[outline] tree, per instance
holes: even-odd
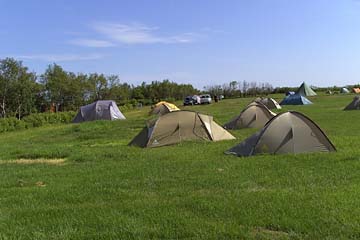
[[[0,61],[0,97],[1,101],[0,105],[1,111],[1,116],[6,117],[8,113],[12,114],[13,116],[17,115],[19,119],[25,113],[30,113],[33,108],[34,110],[35,95],[34,91],[36,86],[36,77],[35,73],[28,72],[28,68],[23,66],[21,61],[17,61],[11,58],[7,58]]]
[[[45,91],[46,97],[50,102],[55,104],[56,108],[56,111],[58,111],[60,106],[64,104],[65,97],[69,87],[68,76],[66,72],[62,69],[62,67],[54,63],[53,65],[49,65],[47,69],[43,75],[41,77],[41,81],[45,88]]]
[[[88,80],[89,88],[91,95],[91,100],[94,101],[101,100],[105,98],[107,89],[107,81],[106,77],[102,74],[93,73],[89,75]]]

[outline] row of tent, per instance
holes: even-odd
[[[254,102],[250,103],[240,114],[227,123],[222,127],[214,121],[212,116],[191,111],[186,111],[178,109],[175,105],[165,102],[161,102],[155,105],[150,112],[152,114],[158,114],[158,118],[148,121],[146,125],[139,133],[128,145],[151,148],[175,144],[183,141],[192,140],[218,141],[236,139],[233,135],[226,130],[229,129],[256,128],[261,128],[261,130],[234,147],[225,152],[228,154],[234,154],[240,156],[248,156],[261,153],[290,153],[335,151],[335,147],[319,127],[312,121],[301,113],[291,111],[283,113],[277,115],[269,109],[280,109],[281,107],[276,101],[270,98],[257,98]],[[114,101],[99,101],[82,107],[73,122],[103,119],[110,120],[125,119],[124,115],[120,112]]]
[[[271,98],[256,98],[253,103],[249,104],[242,112],[239,116],[237,116],[228,123],[223,125],[232,130],[236,126],[244,126],[259,127],[259,124],[262,125],[275,115],[270,109],[281,109],[281,105],[295,105],[312,104],[309,100],[303,96],[294,94],[286,97],[280,104]],[[80,107],[79,111],[73,120],[73,123],[78,123],[86,121],[103,120],[117,120],[126,119],[119,109],[115,102],[111,100],[102,100]],[[163,101],[161,101],[153,106],[149,114],[161,115],[180,110],[176,105]],[[343,110],[360,110],[360,100],[359,96],[355,96],[352,102],[347,105]],[[255,121],[255,116],[257,120]]]
[[[251,103],[237,116],[222,127],[214,121],[212,116],[190,111],[174,111],[160,116],[155,120],[149,122],[142,130],[129,144],[135,146],[152,148],[174,144],[187,140],[200,140],[213,141],[230,140],[236,138],[226,129],[257,128],[261,128],[261,130],[225,152],[227,154],[233,154],[239,156],[249,156],[257,154],[268,153],[276,154],[285,153],[324,152],[336,151],[336,149],[329,139],[316,123],[301,113],[292,111],[285,112],[277,115],[261,102],[267,103],[272,102],[271,106],[278,109],[280,106],[274,103],[274,100],[260,98]]]
[[[108,120],[125,119],[125,116],[121,112],[114,101],[110,100],[102,100],[81,107],[73,122],[77,123],[85,121],[89,121],[103,119]],[[303,82],[295,94],[291,94],[285,97],[283,101],[279,104],[282,105],[298,105],[311,104],[311,101],[306,98],[306,96],[313,96],[317,94],[304,82]],[[150,112],[150,114],[157,114],[162,115],[171,112],[181,110],[173,104],[163,101],[161,101],[154,106]],[[270,109],[275,108],[281,108],[277,102],[270,98],[266,98],[262,99],[257,99]]]
[[[344,87],[340,89],[340,93],[342,94],[346,94],[350,93],[349,89],[348,89]],[[354,93],[359,94],[360,92],[360,88],[353,88],[352,91]],[[334,93],[330,90],[326,91],[327,94],[332,94]]]

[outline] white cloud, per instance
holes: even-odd
[[[106,38],[110,39],[115,42],[119,43],[132,44],[142,44],[165,43],[187,43],[195,41],[198,34],[190,33],[185,33],[176,35],[166,36],[162,36],[156,32],[159,29],[156,27],[149,27],[145,25],[136,23],[132,24],[103,23],[96,23],[92,26],[97,33],[103,34]]]
[[[100,48],[105,47],[111,47],[115,46],[115,44],[109,41],[104,40],[88,39],[74,39],[68,42],[74,45],[89,47],[96,47]]]
[[[79,32],[69,32],[69,34],[78,37],[68,42],[69,43],[75,45],[87,47],[96,47],[98,48],[113,47],[120,44],[165,44],[186,43],[190,43],[198,40],[210,32],[209,28],[203,29],[198,33],[188,32],[177,34],[172,34],[168,35],[159,33],[159,27],[151,27],[143,24],[135,23],[128,24],[107,22],[95,22],[90,25],[90,28],[94,31],[92,34],[96,35],[97,39],[89,38],[90,37],[81,38],[81,35],[86,35]]]
[[[59,62],[74,61],[91,60],[95,60],[100,59],[104,57],[103,55],[95,54],[84,55],[74,54],[32,54],[30,55],[23,55],[13,56],[16,58],[26,60],[39,60],[44,61]]]

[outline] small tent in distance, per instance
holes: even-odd
[[[346,88],[344,87],[340,89],[340,93],[345,94],[350,93],[350,91]]]
[[[275,154],[295,153],[318,152],[329,152],[336,151],[336,149],[329,139],[316,123],[304,115],[298,112],[289,111],[284,113],[279,114],[266,124],[263,129],[246,139],[242,142],[225,152],[227,154],[233,154],[239,156],[249,156],[266,153]]]
[[[278,102],[276,102],[273,98],[265,97],[267,98],[261,97],[259,97],[255,99],[254,102],[258,102],[263,104],[264,105],[269,109],[281,109],[281,107]]]
[[[295,95],[289,95],[284,98],[280,103],[280,105],[305,105],[312,104],[312,102],[310,100],[303,96],[298,94],[293,94]]]
[[[300,94],[302,96],[313,96],[318,95],[304,82],[303,82],[296,92],[296,94]]]
[[[352,102],[343,109],[345,110],[360,110],[360,98],[359,96],[355,96]]]
[[[151,116],[151,114],[158,115],[162,115],[175,111],[179,111],[180,109],[175,105],[171,103],[169,103],[165,101],[160,101],[154,105],[152,109],[149,113]]]
[[[250,104],[239,114],[239,115],[235,117],[227,123],[224,126],[225,129],[232,129],[253,128],[260,128],[264,126],[268,121],[276,115],[276,114],[271,111],[264,105],[260,103],[254,102]]]
[[[80,109],[73,121],[73,123],[78,123],[86,121],[103,120],[120,120],[125,119],[125,117],[121,112],[118,107],[115,101],[109,100],[100,100],[93,103],[80,107]]]
[[[360,88],[353,88],[353,92],[357,94],[359,94],[360,92]]]
[[[325,93],[329,95],[332,95],[334,93],[330,90],[327,90]]]
[[[148,125],[128,144],[141,147],[147,147],[151,148],[175,144],[183,141],[192,140],[196,140],[215,141],[235,139],[231,134],[220,126],[214,121],[212,116],[202,114],[190,111],[176,111],[161,116],[157,119],[148,123]]]

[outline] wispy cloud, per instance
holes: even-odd
[[[115,44],[109,41],[104,40],[90,39],[72,39],[74,40],[70,40],[69,43],[75,45],[89,47],[96,47],[100,48],[105,47],[111,47],[115,46]]]
[[[76,61],[91,60],[95,60],[103,58],[105,56],[98,54],[90,54],[86,55],[72,54],[31,54],[29,55],[23,55],[13,56],[16,58],[24,60],[35,60],[46,61],[59,62]]]
[[[168,35],[160,33],[160,29],[157,27],[150,27],[143,24],[136,23],[128,24],[117,23],[101,22],[96,22],[90,25],[91,28],[99,39],[83,38],[77,38],[69,41],[70,44],[87,47],[111,47],[116,46],[120,44],[165,44],[186,43],[190,43],[196,41],[203,35],[198,33],[188,32],[177,34]]]
[[[96,23],[92,26],[96,32],[103,34],[106,37],[120,43],[131,44],[140,44],[163,43],[186,43],[194,41],[196,34],[192,33],[184,33],[175,35],[167,36],[163,36],[158,33],[159,28],[155,27],[151,27],[141,24],[136,23],[130,24],[104,23]]]

